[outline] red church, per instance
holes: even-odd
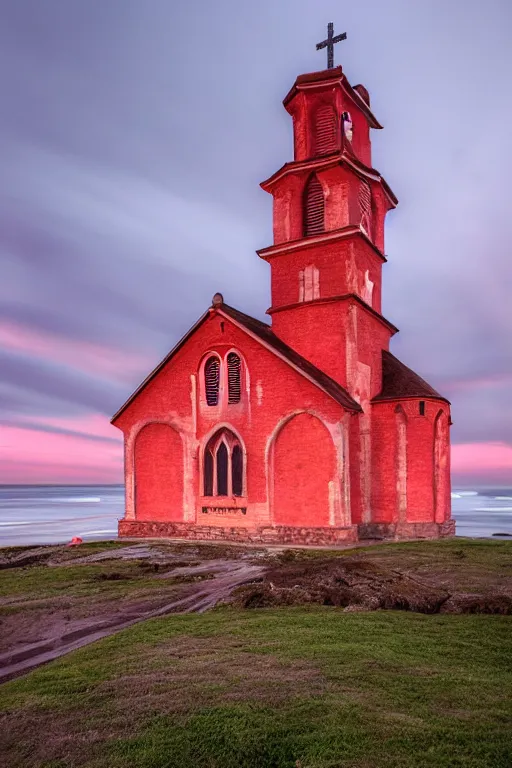
[[[450,403],[388,350],[397,328],[381,314],[381,276],[384,263],[384,220],[398,200],[380,173],[372,167],[370,129],[382,128],[372,111],[368,92],[363,85],[350,85],[340,66],[327,70],[299,76],[283,102],[294,123],[294,158],[260,185],[273,197],[273,244],[257,253],[271,268],[270,324],[264,323],[225,303],[221,294],[111,419],[124,434],[126,511],[119,525],[119,536],[229,540],[243,542],[329,545],[366,539],[435,538],[454,534],[450,505]]]

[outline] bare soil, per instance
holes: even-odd
[[[494,542],[475,542],[470,546],[464,545],[464,540],[452,540],[445,542],[430,542],[379,546],[363,552],[355,550],[342,557],[306,557],[298,552],[283,553],[279,562],[268,567],[260,583],[241,587],[233,591],[231,602],[242,608],[258,608],[285,605],[303,605],[309,603],[338,606],[348,611],[369,611],[381,609],[405,610],[428,614],[441,613],[474,613],[512,615],[512,549],[506,545],[493,549]]]
[[[171,547],[153,547],[144,543],[116,550],[110,549],[79,557],[78,548],[71,552],[62,548],[44,547],[32,552],[4,554],[4,568],[48,568],[63,569],[102,564],[103,568],[92,576],[95,581],[93,595],[85,588],[81,594],[52,594],[38,599],[25,594],[0,598],[0,683],[8,680],[78,648],[145,620],[172,613],[204,612],[227,598],[235,587],[259,578],[264,569],[241,555],[238,559],[212,558],[223,549],[205,548],[200,557],[185,560]],[[107,585],[112,582],[135,582],[125,592],[116,596],[101,594],[101,583]],[[149,579],[152,583],[151,591],[140,587],[141,582],[146,585]],[[120,568],[128,562],[131,568]],[[189,547],[189,556],[195,552]]]

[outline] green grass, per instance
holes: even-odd
[[[142,768],[330,768],[341,766],[368,768],[509,768],[512,763],[512,664],[512,623],[509,617],[430,615],[394,612],[346,613],[333,608],[301,608],[239,612],[225,607],[203,616],[175,616],[146,622],[75,653],[2,687],[1,709],[3,721],[5,765],[15,768],[119,768],[127,766]]]
[[[0,596],[36,599],[44,599],[62,595],[70,597],[114,597],[140,587],[156,589],[161,589],[163,585],[141,569],[136,563],[116,561],[94,565],[72,565],[61,567],[34,566],[23,569],[6,570],[0,573]],[[115,573],[123,577],[119,580],[103,580],[102,576]]]

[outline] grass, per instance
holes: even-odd
[[[388,611],[353,613],[330,607],[312,606],[244,611],[225,606],[203,615],[175,615],[138,624],[2,686],[0,701],[0,764],[14,768],[322,768],[509,768],[512,764],[512,617],[483,615],[433,615]],[[0,572],[0,592],[4,597],[4,632],[35,633],[46,624],[48,613],[61,611],[90,616],[109,606],[151,595],[154,601],[179,588],[171,579],[160,580],[136,561],[105,561],[92,565],[73,564],[74,558],[106,549],[104,541],[62,552],[63,566],[34,565]],[[512,575],[512,541],[454,539],[442,541],[408,542],[347,550],[285,550],[257,560],[277,564],[323,557],[360,557],[451,590],[487,592],[510,591]],[[210,545],[168,545],[175,557],[196,561],[218,556],[220,550]],[[236,547],[225,548],[232,558],[239,556]],[[124,578],[117,580],[104,579],[115,572]]]
[[[148,621],[73,654],[3,686],[1,702],[4,764],[16,768],[119,768],[132,765],[142,768],[333,768],[344,765],[361,768],[508,768],[511,764],[512,622],[504,616],[427,616],[409,613],[383,612],[357,614],[319,607],[241,612],[226,607],[202,616],[177,616]]]

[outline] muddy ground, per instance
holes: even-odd
[[[348,611],[394,609],[433,613],[483,613],[512,614],[512,542],[458,540],[393,544],[337,552],[162,542],[119,543],[107,542],[74,547],[40,547],[0,550],[0,683],[71,651],[148,618],[174,613],[202,612],[224,602],[241,609],[310,604],[333,605]]]

